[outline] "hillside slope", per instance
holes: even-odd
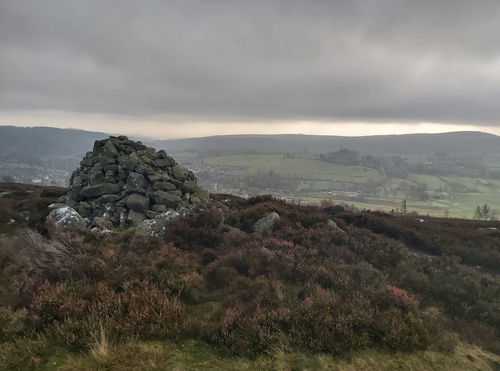
[[[420,154],[440,152],[465,155],[500,154],[500,136],[479,132],[451,132],[453,133],[392,135],[357,137],[302,135],[233,135],[188,139],[168,140],[155,142],[155,146],[169,151],[191,149],[205,150],[212,149],[231,149],[244,148],[267,149],[282,149],[307,150],[311,152],[318,152],[346,148],[374,154],[409,154],[416,153]]]
[[[0,247],[0,370],[60,369],[65,370],[235,369],[288,370],[364,369],[379,370],[405,369],[414,370],[458,369],[498,370],[500,348],[500,278],[477,268],[475,257],[492,256],[491,270],[497,269],[499,252],[498,231],[478,228],[497,228],[494,222],[431,219],[424,221],[375,213],[353,213],[289,204],[264,196],[244,200],[235,196],[213,195],[217,207],[199,208],[195,216],[180,217],[170,222],[163,238],[153,239],[136,234],[134,229],[102,234],[88,231],[58,230],[44,224],[45,207],[64,193],[64,189],[5,184],[0,184],[1,223],[9,228],[1,229]],[[271,212],[281,215],[268,235],[255,232],[254,223]],[[483,232],[481,244],[470,245]],[[464,230],[460,236],[454,237],[458,229]]]

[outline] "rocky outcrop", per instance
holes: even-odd
[[[83,158],[78,169],[72,173],[68,194],[58,201],[74,209],[81,217],[86,218],[89,228],[104,226],[126,228],[130,226],[138,226],[148,220],[153,220],[169,210],[180,210],[195,205],[208,203],[208,192],[200,188],[193,172],[181,166],[163,150],[158,151],[139,142],[133,142],[123,135],[95,142],[93,150]],[[158,225],[149,221],[150,225]]]
[[[253,226],[256,231],[262,234],[270,234],[272,231],[273,225],[275,221],[280,219],[280,217],[278,213],[274,212],[262,218],[257,221]]]

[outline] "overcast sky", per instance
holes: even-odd
[[[500,134],[500,2],[496,0],[250,0],[178,0],[0,0],[0,124],[76,127],[92,130],[129,133],[145,131],[164,137],[182,137],[239,132],[293,132],[355,135],[380,133],[427,132],[476,129]]]

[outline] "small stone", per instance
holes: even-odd
[[[83,187],[78,187],[74,188],[68,192],[69,197],[76,201],[83,201],[84,199],[82,192]]]
[[[183,201],[180,202],[176,207],[177,210],[187,208],[191,205],[189,203],[183,200]]]
[[[143,221],[147,219],[145,214],[134,210],[130,210],[128,213],[127,218],[128,219],[126,219],[128,223],[134,226],[136,226],[140,225]]]
[[[125,169],[129,171],[134,171],[137,165],[137,157],[133,156],[130,156],[128,160],[127,160],[121,165],[123,169]]]
[[[136,166],[136,167],[134,171],[141,174],[146,175],[147,175],[147,167],[143,165],[140,165]]]
[[[110,170],[114,174],[118,173],[119,169],[118,165],[116,164],[107,164],[103,166],[104,173],[105,172],[109,172]]]
[[[81,216],[86,217],[90,216],[92,212],[92,207],[91,205],[87,203],[81,202],[78,207],[78,212]]]
[[[84,197],[92,198],[100,196],[106,194],[114,194],[120,192],[121,188],[118,184],[102,183],[104,184],[92,185],[83,188],[82,192]]]
[[[161,158],[153,161],[152,162],[152,163],[154,166],[162,168],[169,167],[175,164],[175,162],[172,162],[170,159],[166,158]]]
[[[94,185],[106,182],[105,181],[105,177],[103,172],[101,171],[95,173],[90,175],[90,184],[93,185]]]
[[[144,212],[149,209],[149,204],[150,200],[149,197],[145,197],[138,194],[133,194],[128,197],[126,205],[131,209],[140,212]]]
[[[168,207],[164,205],[154,204],[156,205],[152,205],[151,210],[159,213],[163,213],[167,211]]]
[[[143,213],[150,219],[154,219],[156,215],[160,214],[159,213],[151,210],[147,210]]]
[[[118,165],[121,165],[129,159],[130,157],[126,155],[122,155],[118,157],[117,160]]]
[[[177,165],[176,165],[172,167],[172,171],[175,178],[176,179],[182,182],[184,182],[186,178],[184,171],[181,166]]]
[[[183,189],[186,192],[192,193],[196,192],[199,188],[197,183],[195,182],[197,181],[187,180],[184,182]]]
[[[150,182],[154,184],[154,183],[158,182],[163,181],[162,175],[158,174],[154,174],[152,175],[148,175],[148,178]]]
[[[102,154],[105,156],[111,157],[115,157],[115,158],[119,156],[118,150],[117,149],[110,140],[108,141],[107,141],[103,148]]]
[[[178,189],[174,190],[172,190],[166,191],[169,193],[177,196],[181,198],[182,196],[182,191]]]
[[[96,160],[93,158],[84,158],[80,163],[81,166],[86,167],[92,167],[95,163]]]
[[[120,208],[121,207],[125,207],[129,196],[126,196],[124,197],[120,200],[117,202],[116,203],[116,207]]]
[[[147,190],[144,189],[139,187],[133,187],[127,184],[126,189],[126,193],[129,194],[139,194],[143,196],[147,196],[148,195]]]
[[[119,194],[110,194],[106,195],[102,195],[97,201],[100,203],[116,202],[120,200],[123,197]]]
[[[174,206],[181,202],[182,201],[180,197],[160,190],[157,191],[150,195],[154,204],[161,204],[167,206]]]
[[[107,164],[114,164],[116,163],[116,159],[113,157],[100,155],[99,159],[100,163],[104,165]]]
[[[100,217],[95,217],[93,220],[93,225],[98,228],[102,230],[108,230],[112,228],[113,228],[113,224],[111,221],[111,220]]]
[[[127,180],[127,184],[135,188],[136,187],[143,188],[147,188],[148,184],[147,180],[145,178],[142,174],[131,172],[128,176]]]
[[[91,168],[90,173],[91,174],[95,174],[103,171],[104,167],[102,163],[97,163]]]
[[[153,184],[154,189],[156,190],[160,190],[169,191],[176,190],[177,188],[173,183],[167,182],[157,182]]]

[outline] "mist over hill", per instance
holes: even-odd
[[[8,160],[31,163],[40,164],[40,157],[57,156],[82,157],[92,146],[95,140],[108,136],[104,133],[72,129],[62,129],[46,127],[24,127],[0,126],[0,160]]]
[[[500,137],[492,134],[470,131],[433,134],[415,134],[354,137],[291,134],[273,135],[232,135],[182,139],[161,140],[153,141],[143,140],[146,144],[168,151],[178,151],[193,148],[200,150],[215,149],[255,148],[262,149],[268,148],[279,149],[287,149],[292,148],[304,150],[321,151],[344,148],[377,154],[386,153],[394,154],[415,153],[428,153],[441,152],[467,155],[500,154]],[[66,156],[80,158],[93,146],[94,141],[108,137],[108,133],[69,129],[63,129],[47,127],[24,127],[0,126],[0,161],[13,160],[38,164],[39,160],[34,159],[49,156]]]
[[[356,137],[309,135],[294,135],[290,134],[278,135],[236,135],[218,136],[188,139],[165,140],[153,142],[155,146],[170,150],[183,150],[193,148],[200,150],[217,149],[255,148],[261,149],[265,148],[284,149],[294,148],[303,150],[320,151],[343,148],[376,154],[383,154],[430,153],[441,152],[467,155],[500,154],[500,137],[492,134],[470,131],[468,132],[457,132],[434,134],[415,134]]]

